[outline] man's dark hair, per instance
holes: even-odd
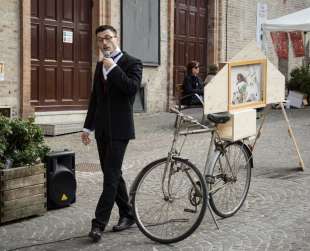
[[[117,31],[113,26],[109,25],[102,25],[98,27],[97,27],[95,32],[96,36],[99,32],[102,32],[106,30],[108,30],[112,31],[115,35],[116,37],[117,35]]]
[[[216,74],[218,71],[218,66],[215,64],[210,64],[208,67],[208,74]]]

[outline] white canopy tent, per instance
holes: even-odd
[[[264,31],[282,31],[286,32],[295,31],[300,31],[309,32],[310,30],[310,8],[307,8],[281,17],[269,20],[266,21],[262,23],[262,27]]]
[[[266,40],[266,32],[290,32],[297,31],[306,32],[310,32],[310,7],[305,9],[301,10],[281,17],[264,21],[262,24],[263,36],[263,40],[267,41]],[[292,139],[294,143],[299,159],[299,163],[302,170],[304,170],[304,163],[302,159],[300,154],[299,149],[294,136],[290,124],[282,102],[281,103],[281,108],[289,129],[289,135],[293,135]],[[267,47],[264,48],[267,49]],[[262,126],[263,122],[261,125]]]

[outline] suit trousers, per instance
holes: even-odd
[[[97,145],[100,161],[101,167],[104,175],[103,190],[98,202],[95,213],[95,217],[92,221],[92,225],[100,227],[102,230],[107,226],[113,207],[115,201],[119,209],[119,214],[120,218],[124,217],[133,218],[133,214],[131,205],[129,203],[129,198],[127,190],[125,181],[122,176],[121,168],[125,152],[129,141],[127,140],[113,141],[109,143],[97,139]]]

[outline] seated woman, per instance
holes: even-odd
[[[183,99],[181,103],[183,104],[190,105],[202,105],[203,95],[203,83],[202,79],[198,76],[199,72],[199,62],[197,61],[192,61],[188,63],[187,68],[187,74],[184,79],[183,84],[183,97],[185,96],[187,97]],[[201,99],[201,100],[200,101],[199,98],[194,94],[198,94]]]

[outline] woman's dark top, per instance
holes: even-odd
[[[193,94],[199,94],[197,95],[203,96],[203,82],[200,77],[192,75],[186,75],[183,82],[183,96],[186,96],[192,94],[192,96],[187,97],[189,98],[184,98],[182,101],[183,104],[190,105],[197,104],[201,104],[201,103],[197,97]]]

